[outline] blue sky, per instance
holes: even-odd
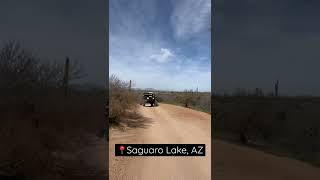
[[[174,90],[181,91],[187,89],[195,89],[198,87],[199,91],[211,91],[211,1],[209,0],[115,0],[109,0],[109,74],[115,74],[120,78],[124,80],[132,80],[137,88],[154,88],[164,90]]]

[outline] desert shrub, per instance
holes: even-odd
[[[3,45],[0,49],[0,143],[0,173],[8,174],[11,176],[24,177],[21,179],[62,179],[55,170],[57,161],[60,163],[67,159],[56,158],[55,153],[66,152],[73,154],[87,143],[88,134],[94,134],[98,128],[104,125],[105,121],[103,116],[105,99],[106,95],[103,91],[99,92],[85,92],[70,88],[69,97],[65,97],[61,88],[63,76],[63,65],[56,63],[44,63],[43,60],[24,48],[18,43],[14,42],[10,42]],[[81,73],[72,63],[70,71],[70,80],[78,78]]]
[[[109,109],[109,123],[114,124],[112,123],[117,123],[125,118],[129,117],[130,112],[135,111],[138,102],[137,99],[137,94],[129,88],[130,84],[129,82],[124,81],[120,79],[115,75],[111,75],[109,79],[109,98],[110,102]]]
[[[194,92],[192,91],[194,90],[186,90],[182,93],[180,93],[178,97],[179,97],[179,99],[180,103],[184,105],[186,107],[194,106],[196,102],[196,98],[195,100],[196,97]]]
[[[54,61],[45,61],[37,56],[31,51],[25,48],[18,42],[11,41],[13,42],[4,43],[0,50],[0,92],[3,96],[12,94],[17,95],[33,94],[37,94],[47,92],[52,88],[57,88],[61,87],[64,74],[63,64],[60,64]],[[69,82],[84,77],[85,75],[81,65],[78,61],[72,61],[69,72]]]
[[[163,102],[164,100],[161,93],[158,93],[157,97],[156,97],[158,102]]]
[[[214,127],[213,125],[215,135],[224,138],[221,134],[233,134],[238,137],[241,132],[245,131],[249,139],[258,144],[264,144],[270,149],[279,149],[293,155],[296,158],[306,160],[310,162],[320,164],[320,159],[315,158],[320,155],[320,135],[319,131],[320,123],[318,120],[320,117],[319,109],[320,103],[319,98],[278,97],[273,97],[230,96],[226,97],[214,97],[213,101],[215,118]],[[241,139],[233,139],[238,141]]]
[[[211,93],[205,92],[198,92],[191,90],[186,90],[182,92],[159,92],[157,96],[157,100],[160,102],[172,104],[190,108],[209,113],[211,112]]]

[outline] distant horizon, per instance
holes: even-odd
[[[211,91],[196,91],[196,89],[191,89],[191,88],[183,90],[175,90],[165,89],[161,89],[145,88],[139,88],[135,87],[131,89],[141,90],[150,91],[157,91],[172,92],[183,92],[191,90],[194,92],[207,93],[211,93]]]
[[[90,82],[83,82],[81,83],[72,83],[71,86],[74,87],[85,87],[90,89],[91,88],[101,88],[101,90],[103,89],[107,90],[110,88],[106,85],[97,84]],[[182,90],[164,89],[145,88],[137,87],[132,87],[132,89],[141,90],[146,90],[150,89],[150,91],[158,91],[177,92],[183,92],[186,90],[193,90],[195,93],[196,88],[190,88]],[[289,94],[281,93],[281,91],[277,97],[311,97],[320,98],[320,95],[308,94],[304,93],[306,94],[300,93],[302,94]],[[198,90],[198,92],[203,93],[210,93],[220,96],[226,95],[231,96],[237,96],[235,95],[234,95],[237,90],[238,89],[234,89],[234,90],[222,92],[209,91],[202,91]],[[263,91],[263,89],[261,90],[264,92],[264,96],[269,96],[268,94],[273,92],[269,91]],[[251,92],[251,96],[254,89],[245,89],[249,91],[246,92]]]

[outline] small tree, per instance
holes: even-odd
[[[10,93],[14,93],[21,92],[26,93],[26,91],[33,91],[37,89],[40,90],[46,88],[57,88],[61,86],[63,81],[64,74],[64,70],[63,65],[58,63],[55,61],[50,62],[41,60],[41,59],[25,48],[21,46],[19,42],[12,41],[4,44],[0,49],[0,86],[1,90],[6,91]],[[82,78],[86,75],[80,65],[78,61],[74,60],[71,64],[69,70],[69,81],[70,81]]]
[[[181,96],[181,100],[180,98],[181,104],[182,102],[184,106],[188,108],[189,106],[190,108],[190,105],[194,104],[194,94],[193,90],[185,90],[183,94]]]

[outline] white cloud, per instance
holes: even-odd
[[[176,70],[173,72],[168,71],[168,66],[154,66],[153,65],[151,69],[149,63],[141,63],[133,65],[134,66],[126,64],[119,60],[124,58],[118,59],[113,59],[114,61],[110,63],[110,74],[116,74],[120,78],[127,81],[132,80],[137,88],[153,88],[161,90],[175,90],[182,91],[186,89],[194,89],[198,87],[200,91],[210,91],[211,87],[211,72],[207,70],[208,71],[203,71],[197,64],[189,63],[191,64],[180,65],[174,66],[172,70]]]
[[[140,16],[140,4],[137,4],[133,11],[123,11],[117,10],[113,17],[116,18],[110,26],[109,37],[109,73],[117,75],[120,79],[127,80],[132,80],[138,88],[149,88],[173,90],[181,90],[199,87],[199,90],[210,91],[211,79],[210,69],[206,68],[202,61],[198,61],[198,54],[186,53],[185,45],[190,43],[176,44],[174,34],[170,34],[170,37],[163,38],[163,30],[170,31],[170,24],[160,27],[149,26],[149,21],[145,14]],[[152,35],[148,34],[150,27],[152,30]],[[201,56],[205,56],[206,53],[201,53]],[[149,11],[151,12],[162,12],[160,11]],[[121,1],[114,1],[115,4]],[[158,17],[156,14],[151,16]],[[198,48],[200,45],[194,45]]]
[[[161,48],[159,53],[151,55],[150,57],[152,61],[153,60],[156,61],[160,63],[168,62],[171,58],[175,56],[173,52],[169,49],[163,48]]]
[[[175,32],[175,36],[180,39],[183,39],[191,37],[204,31],[208,31],[210,29],[211,23],[211,0],[185,0],[181,1],[173,1],[177,3],[175,6],[174,11],[171,17],[171,22]]]
[[[211,72],[203,62],[198,60],[204,57],[194,57],[186,56],[183,51],[179,52],[176,47],[175,49],[167,48],[169,46],[163,42],[158,40],[154,41],[144,41],[144,37],[136,36],[116,35],[111,33],[109,40],[110,45],[109,50],[109,74],[115,74],[120,78],[124,80],[132,80],[138,88],[152,88],[166,90],[178,90],[182,91],[186,89],[194,89],[198,87],[200,91],[210,91],[211,79]]]

